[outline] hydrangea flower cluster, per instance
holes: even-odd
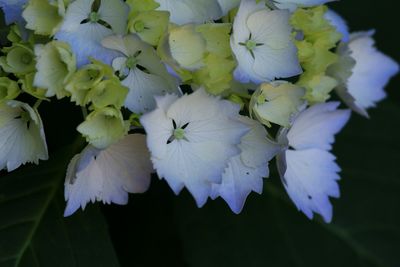
[[[83,121],[76,129],[87,141],[86,149],[71,159],[65,181],[66,217],[95,200],[106,203],[127,204],[129,193],[144,193],[149,187],[152,172],[165,180],[177,195],[185,188],[193,195],[198,207],[202,207],[208,199],[223,198],[234,213],[240,213],[250,192],[262,193],[264,178],[269,177],[269,163],[275,159],[282,183],[294,205],[310,219],[317,213],[328,223],[333,218],[330,197],[337,198],[341,195],[338,184],[340,170],[331,151],[335,136],[348,122],[352,110],[368,118],[368,109],[386,97],[384,87],[399,70],[399,64],[375,48],[372,31],[350,33],[345,20],[325,5],[328,0],[44,0],[0,0],[0,4],[10,29],[7,45],[0,50],[0,168],[10,172],[24,164],[48,159],[45,130],[39,111],[41,101],[69,100],[83,110]],[[339,109],[340,101],[330,101],[337,96],[349,109]]]

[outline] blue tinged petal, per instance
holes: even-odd
[[[356,62],[351,75],[347,82],[347,92],[355,99],[354,104],[358,107],[365,110],[376,105],[376,103],[382,100],[386,97],[386,93],[384,89],[392,77],[396,75],[399,71],[399,64],[392,59],[375,48],[375,42],[372,37],[373,31],[370,32],[363,32],[355,33],[350,36],[349,49],[351,53],[351,56]]]
[[[350,110],[337,110],[339,102],[329,102],[315,105],[301,112],[295,119],[290,129],[283,128],[279,133],[278,140],[287,148],[277,156],[277,164],[282,181],[289,196],[295,204],[297,208],[301,211],[309,218],[313,218],[313,213],[319,213],[327,223],[332,220],[332,206],[328,197],[334,197],[338,198],[340,194],[337,182],[341,177],[337,174],[341,171],[335,160],[335,156],[330,153],[334,139],[334,135],[340,131],[349,119],[350,115]]]
[[[77,65],[80,66],[89,63],[89,56],[111,65],[112,59],[116,57],[119,53],[108,49],[101,45],[101,41],[106,37],[115,33],[120,34],[124,34],[129,12],[129,6],[120,0],[102,0],[98,12],[98,21],[91,21],[90,18],[92,4],[94,0],[77,0],[70,4],[67,9],[64,21],[59,31],[55,36],[56,39],[69,43],[77,58]]]
[[[338,32],[342,34],[342,42],[348,42],[350,38],[350,35],[348,26],[346,21],[337,13],[331,9],[327,9],[329,10],[325,13],[325,18],[335,27]]]
[[[313,219],[313,212],[321,214],[326,222],[332,221],[332,206],[328,197],[334,197],[338,198],[340,196],[339,189],[337,182],[340,178],[338,174],[340,170],[339,166],[335,162],[335,157],[330,153],[326,151],[318,149],[307,149],[305,150],[287,150],[285,155],[286,161],[286,169],[283,180],[285,188],[296,207],[300,210],[309,218]]]
[[[170,12],[170,20],[174,23],[180,25],[192,23],[200,24],[212,20],[219,19],[222,15],[222,9],[217,0],[160,0],[156,0],[160,5],[159,10],[164,10]]]
[[[245,203],[247,197],[252,191],[261,194],[263,186],[263,179],[269,176],[268,162],[281,150],[279,146],[268,139],[268,134],[264,127],[258,122],[247,117],[241,117],[241,121],[249,126],[251,129],[246,135],[242,137],[239,147],[241,150],[241,154],[235,156],[230,159],[228,165],[223,174],[221,184],[213,184],[212,193],[211,197],[214,198],[221,196],[236,214],[240,213]]]
[[[23,5],[28,1],[26,0],[0,0],[0,8],[2,8],[4,12],[6,24],[10,24],[15,22],[19,22],[23,21],[22,14],[23,9]]]

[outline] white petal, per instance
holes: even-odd
[[[261,195],[263,186],[263,178],[269,176],[268,165],[266,164],[257,168],[248,167],[244,165],[240,156],[234,156],[230,161],[226,169],[222,178],[222,183],[213,185],[214,189],[217,193],[214,193],[214,198],[218,195],[222,197],[236,214],[240,213],[243,207],[247,197],[252,191],[253,191]]]
[[[292,41],[291,35],[292,29],[289,23],[290,13],[285,10],[270,10],[265,7],[262,2],[256,4],[255,0],[246,0],[242,2],[235,20],[233,30],[233,35],[231,39],[231,46],[236,58],[238,62],[238,66],[235,72],[235,79],[246,82],[250,80],[256,83],[260,83],[260,81],[270,81],[276,78],[285,78],[297,75],[302,72],[298,59],[296,47]],[[250,51],[243,45],[249,39],[259,44]]]
[[[184,140],[171,142],[168,146],[167,153],[164,159],[152,158],[155,168],[160,177],[164,177],[177,194],[184,184],[196,200],[197,205],[200,207],[204,205],[208,197],[211,193],[211,187],[212,183],[220,183],[222,178],[222,174],[229,159],[233,156],[238,154],[239,150],[234,146],[229,146],[225,143],[213,141],[197,143],[191,143]]]
[[[102,0],[98,12],[102,20],[103,20],[109,23],[114,33],[121,34],[125,34],[126,30],[126,23],[128,18],[129,12],[129,7],[124,1],[116,0]]]
[[[30,163],[38,164],[40,160],[48,160],[48,155],[47,146],[42,122],[39,114],[28,105],[18,101],[7,101],[9,102],[0,104],[0,136],[2,137],[0,141],[0,170],[6,168],[9,172],[14,170],[23,164]],[[20,117],[23,112],[28,117],[29,122]]]
[[[339,188],[337,182],[340,178],[337,173],[341,170],[335,162],[335,158],[331,153],[317,149],[307,149],[309,150],[296,151],[290,150],[286,151],[284,158],[286,158],[286,170],[282,179],[286,190],[298,209],[302,211],[310,220],[313,216],[313,212],[321,214],[326,222],[330,222],[332,218],[332,206],[328,197],[340,197]]]
[[[262,10],[254,13],[247,19],[247,24],[252,34],[252,39],[257,43],[265,44],[254,48],[255,60],[253,70],[260,76],[267,80],[272,80],[276,78],[285,78],[297,75],[302,72],[298,59],[296,47],[292,41],[291,36],[292,29],[289,23],[290,13],[285,10],[274,10],[270,11],[266,10]]]
[[[253,191],[262,194],[263,178],[268,177],[269,175],[268,162],[279,152],[280,147],[272,142],[267,137],[267,133],[264,127],[258,122],[242,116],[241,121],[247,124],[251,127],[251,131],[246,134],[241,140],[241,144],[239,146],[241,150],[241,154],[231,158],[228,165],[222,177],[222,183],[213,185],[211,197],[214,198],[221,196],[235,213],[240,213],[247,197]]]
[[[69,44],[75,55],[77,60],[77,66],[79,67],[85,64],[89,63],[89,57],[92,57],[98,60],[100,60],[107,64],[111,64],[112,59],[120,54],[116,52],[106,48],[101,45],[101,40],[107,36],[111,35],[113,32],[110,30],[99,24],[91,23],[87,23],[85,24],[81,24],[79,28],[76,32],[59,31],[55,36],[56,39],[63,41]]]
[[[198,24],[203,23],[207,21],[217,19],[222,16],[222,12],[221,8],[216,0],[204,0],[200,1],[196,0],[156,0],[160,5],[159,10],[164,10],[170,12],[170,18],[171,22],[181,25],[185,24],[194,23]]]
[[[159,108],[165,111],[166,112],[171,105],[179,98],[178,95],[172,94],[167,94],[169,95],[161,96],[156,96],[155,99],[158,109]]]
[[[63,25],[62,25],[60,30],[62,31],[71,32],[76,32],[80,26],[82,21],[88,18],[89,13],[90,15],[92,5],[94,1],[94,0],[85,1],[81,0],[77,0],[79,1],[75,1],[69,5],[65,15]]]
[[[256,11],[265,9],[265,4],[260,1],[258,4],[255,0],[242,0],[235,18],[233,26],[233,32],[232,36],[235,41],[237,43],[246,41],[248,38],[250,34],[250,32],[247,26],[247,20],[250,15]]]
[[[239,8],[234,20],[233,27],[233,33],[230,42],[232,50],[239,64],[234,72],[234,76],[236,80],[243,83],[247,83],[251,81],[255,83],[260,83],[263,81],[263,77],[258,76],[257,74],[252,71],[254,60],[248,50],[243,46],[238,43],[245,43],[248,39],[250,35],[250,31],[247,25],[247,20],[250,15],[256,11],[265,9],[265,5],[261,2],[258,3],[254,0],[242,0],[240,4]]]
[[[287,135],[289,145],[297,149],[317,148],[327,150],[331,150],[331,145],[334,141],[334,135],[341,130],[350,118],[350,110],[336,110],[340,102],[329,102],[327,103],[317,104],[301,112],[294,121],[292,126]]]
[[[255,61],[254,59],[249,52],[244,46],[238,45],[231,39],[231,45],[232,51],[233,51],[238,62],[239,63],[234,72],[234,77],[236,81],[243,83],[247,83],[252,82],[256,84],[262,83],[264,80],[263,78],[253,71],[253,66]]]
[[[154,97],[158,95],[163,95],[167,93],[179,93],[177,80],[169,74],[164,64],[163,64],[153,48],[142,41],[136,36],[131,34],[126,36],[109,36],[102,41],[102,45],[108,48],[122,52],[126,57],[118,57],[113,60],[112,65],[114,69],[128,75],[121,83],[130,89],[125,102],[126,107],[133,112],[138,113],[144,113],[155,109],[155,102]],[[129,70],[126,66],[126,61],[129,57],[134,57],[137,61],[137,65],[133,68]],[[142,71],[139,66],[146,69],[146,71]]]
[[[171,105],[167,113],[168,117],[173,118],[177,124],[181,126],[189,123],[186,129],[186,138],[192,142],[201,142],[209,140],[219,140],[223,142],[228,142],[239,143],[240,139],[248,130],[239,120],[228,118],[232,115],[236,117],[240,109],[239,105],[237,105],[225,100],[221,100],[215,97],[211,97],[206,93],[204,89],[200,89],[189,95],[182,96],[179,101],[176,102]]]
[[[217,0],[220,6],[222,11],[222,15],[225,16],[228,12],[234,8],[238,7],[240,3],[240,0]]]
[[[336,29],[338,32],[342,34],[342,42],[348,42],[350,38],[350,35],[348,26],[346,21],[337,13],[331,9],[328,9],[324,16]]]
[[[258,43],[266,44],[270,49],[281,49],[287,47],[291,39],[291,33],[292,29],[289,23],[290,13],[286,10],[270,10],[265,9],[254,12],[248,18],[246,22],[249,29],[252,35],[252,40]]]
[[[384,88],[392,77],[399,71],[399,65],[392,59],[379,51],[375,48],[373,38],[371,37],[372,33],[364,33],[351,34],[351,40],[349,44],[349,47],[352,53],[351,56],[356,60],[356,64],[353,69],[353,74],[349,79],[347,83],[348,92],[350,93],[355,100],[355,104],[362,109],[365,109],[376,106],[376,102],[380,101],[386,97],[386,94]]]
[[[128,200],[128,193],[143,193],[149,188],[152,169],[151,159],[145,143],[145,136],[138,134],[128,135],[128,136],[104,150],[99,150],[89,145],[82,153],[77,155],[72,159],[68,169],[65,184],[65,197],[68,202],[64,215],[68,216],[75,212],[79,207],[85,208],[86,204],[90,201],[102,201],[106,203],[126,204]]]
[[[241,121],[249,125],[251,129],[241,140],[239,147],[241,150],[241,159],[245,165],[251,167],[256,168],[262,165],[266,165],[270,160],[276,156],[280,149],[280,146],[279,146],[269,139],[268,134],[264,127],[257,121],[250,119],[247,117],[241,117]]]
[[[99,9],[100,18],[111,26],[111,29],[107,28],[101,24],[92,22],[82,23],[83,21],[87,19],[91,11],[91,7],[94,0],[76,0],[69,5],[67,9],[64,21],[59,31],[55,36],[56,39],[69,43],[76,56],[78,66],[81,66],[89,62],[89,57],[93,57],[110,65],[112,59],[119,54],[114,51],[107,49],[101,45],[101,41],[106,37],[114,33],[124,34],[125,30],[125,26],[127,22],[129,9],[127,5],[122,0],[102,0]]]
[[[283,49],[276,49],[278,50],[271,49],[266,46],[257,47],[258,51],[255,51],[255,55],[256,59],[253,68],[254,72],[260,76],[264,77],[264,81],[268,81],[281,78],[287,78],[298,75],[302,73],[302,69],[299,64],[297,56],[297,49],[293,43],[289,43],[287,47]]]
[[[162,77],[155,75],[146,73],[136,68],[130,71],[129,74],[122,82],[123,85],[129,88],[129,91],[125,101],[125,106],[131,111],[139,114],[141,113],[145,113],[154,109],[156,104],[154,98],[154,96],[164,95],[169,91],[165,81]]]
[[[165,111],[159,108],[148,113],[143,115],[140,119],[140,121],[146,131],[147,135],[147,144],[149,148],[152,153],[152,157],[154,158],[165,159],[167,152],[167,143],[170,137],[173,132],[173,125],[171,119],[167,117]]]

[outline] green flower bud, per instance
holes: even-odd
[[[98,84],[89,92],[87,102],[92,102],[95,109],[100,109],[109,106],[113,106],[119,109],[123,106],[126,97],[128,93],[128,88],[122,85],[118,79],[114,79],[108,80],[103,81]]]
[[[113,71],[111,67],[93,59],[91,64],[86,65],[70,76],[66,84],[65,88],[71,95],[71,100],[77,104],[83,106],[87,104],[88,96],[89,91],[93,88],[97,86],[102,80],[115,77]]]
[[[157,46],[160,40],[162,35],[166,32],[168,28],[169,18],[169,12],[163,11],[147,11],[138,14],[137,16],[131,17],[128,23],[128,28],[131,33],[135,33],[144,41],[154,46]]]
[[[2,49],[5,54],[6,52],[6,56],[0,57],[0,65],[5,72],[12,73],[16,75],[23,75],[35,71],[35,57],[33,51],[28,46],[21,44],[14,44],[13,46]]]
[[[291,116],[299,111],[304,102],[303,98],[305,94],[305,89],[285,81],[276,81],[274,82],[261,84],[260,88],[253,94],[250,104],[250,109],[259,121],[271,128],[271,122],[285,127],[290,127],[290,120]]]
[[[167,52],[178,65],[182,68],[192,71],[199,69],[204,66],[204,56],[207,51],[206,41],[200,33],[196,32],[196,29],[194,25],[190,24],[170,29],[167,46],[170,50]]]
[[[129,122],[124,120],[120,110],[111,107],[108,107],[96,110],[89,114],[84,122],[79,125],[77,129],[86,139],[90,144],[100,149],[104,149],[111,145],[119,140],[127,134],[129,129]]]
[[[53,1],[45,0],[29,0],[27,4],[22,15],[27,23],[25,28],[33,30],[36,34],[45,35],[54,35],[57,31],[63,19],[65,12],[64,0],[57,0]]]
[[[62,98],[69,95],[69,92],[64,89],[66,80],[76,71],[76,60],[74,55],[71,51],[69,45],[65,43],[56,41],[53,41],[45,45],[35,45],[35,53],[37,57],[37,62],[36,66],[37,70],[34,81],[35,86],[47,89],[46,96],[48,97],[52,97],[56,95],[58,99]]]
[[[130,6],[131,12],[130,16],[132,17],[137,15],[138,13],[142,12],[151,11],[156,9],[160,6],[156,1],[152,0],[127,0],[126,3]]]
[[[0,77],[0,102],[2,102],[4,100],[12,100],[16,98],[20,93],[21,90],[16,82],[6,77]]]

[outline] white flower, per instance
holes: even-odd
[[[326,222],[330,222],[332,218],[332,206],[328,197],[340,197],[339,188],[337,182],[340,178],[338,174],[340,170],[339,166],[335,162],[335,156],[330,153],[334,139],[334,135],[339,132],[350,118],[350,110],[336,110],[340,102],[329,102],[315,105],[301,112],[294,121],[290,129],[283,128],[278,137],[279,142],[286,148],[278,155],[277,161],[278,169],[283,183],[286,190],[290,197],[300,211],[301,210],[310,220],[313,216],[313,212],[321,214]]]
[[[220,196],[226,201],[232,210],[237,214],[241,212],[247,196],[253,191],[261,195],[263,187],[263,178],[268,177],[269,173],[268,162],[279,152],[279,146],[271,141],[267,136],[268,134],[264,127],[258,122],[245,117],[241,117],[241,121],[249,126],[251,129],[246,135],[242,137],[240,145],[241,153],[235,156],[230,159],[228,165],[223,174],[221,184],[214,184],[213,187],[212,199]]]
[[[101,0],[98,10],[93,8],[93,4],[94,0],[76,0],[69,5],[67,9],[64,21],[59,31],[55,36],[56,39],[69,43],[77,59],[78,67],[88,63],[90,57],[100,60],[107,64],[111,64],[111,60],[117,56],[117,52],[104,48],[101,44],[102,39],[113,34],[124,34],[126,31],[126,26],[128,18],[129,6],[121,0]]]
[[[113,67],[120,75],[123,79],[122,84],[130,89],[125,102],[125,106],[134,113],[144,113],[153,110],[155,107],[154,95],[163,95],[167,93],[179,93],[177,80],[169,74],[165,66],[161,61],[152,47],[141,40],[135,35],[128,35],[124,37],[120,36],[111,36],[104,39],[101,43],[107,48],[117,50],[123,54],[123,56],[116,57],[112,62]]]
[[[292,40],[292,29],[289,23],[290,15],[289,11],[285,10],[269,10],[262,1],[257,4],[255,0],[242,0],[233,25],[233,34],[231,38],[231,47],[235,55],[238,62],[238,66],[234,73],[236,79],[242,82],[247,82],[252,81],[256,83],[260,83],[264,81],[270,81],[276,78],[285,78],[297,75],[302,72],[297,55],[297,49]]]
[[[146,146],[145,136],[140,134],[126,135],[128,136],[104,150],[99,150],[89,144],[81,153],[74,156],[68,167],[65,183],[65,198],[67,202],[67,206],[65,210],[64,216],[69,216],[75,212],[80,207],[85,208],[88,202],[101,201],[108,204],[113,203],[123,205],[128,202],[128,193],[142,193],[149,189],[152,167],[148,150]]]
[[[345,20],[338,14],[334,11],[330,9],[328,9],[324,16],[336,29],[338,32],[342,34],[342,42],[348,42],[350,38],[350,35],[348,26]]]
[[[208,21],[220,18],[222,15],[222,11],[220,6],[216,0],[160,0],[156,0],[160,5],[158,10],[170,11],[170,21],[176,24],[180,25],[192,23],[200,24]]]
[[[7,102],[0,103],[0,170],[6,168],[9,172],[15,170],[21,165],[27,163],[33,163],[38,164],[40,160],[48,160],[48,153],[42,121],[37,111],[33,109],[27,104],[17,101],[12,100]]]
[[[384,88],[392,77],[399,72],[399,65],[392,59],[375,48],[375,42],[372,37],[373,31],[368,32],[351,33],[349,43],[343,43],[339,46],[338,51],[340,58],[338,63],[331,67],[329,73],[340,81],[340,84],[336,91],[349,107],[360,114],[368,117],[367,109],[371,107],[375,107],[376,102],[380,101],[386,97]]]
[[[292,11],[296,9],[298,7],[309,7],[321,5],[329,2],[336,1],[334,0],[266,0],[273,3],[274,3],[275,6],[281,9],[288,9]]]
[[[239,106],[227,101],[208,95],[202,88],[189,95],[185,95],[180,98],[173,95],[167,95],[163,97],[156,97],[157,108],[153,111],[142,116],[141,122],[147,132],[147,143],[150,150],[154,166],[160,178],[164,177],[177,195],[185,185],[194,197],[199,207],[205,204],[206,200],[210,196],[213,183],[221,183],[224,170],[230,158],[240,153],[238,146],[243,135],[249,130],[247,126],[238,120]]]

